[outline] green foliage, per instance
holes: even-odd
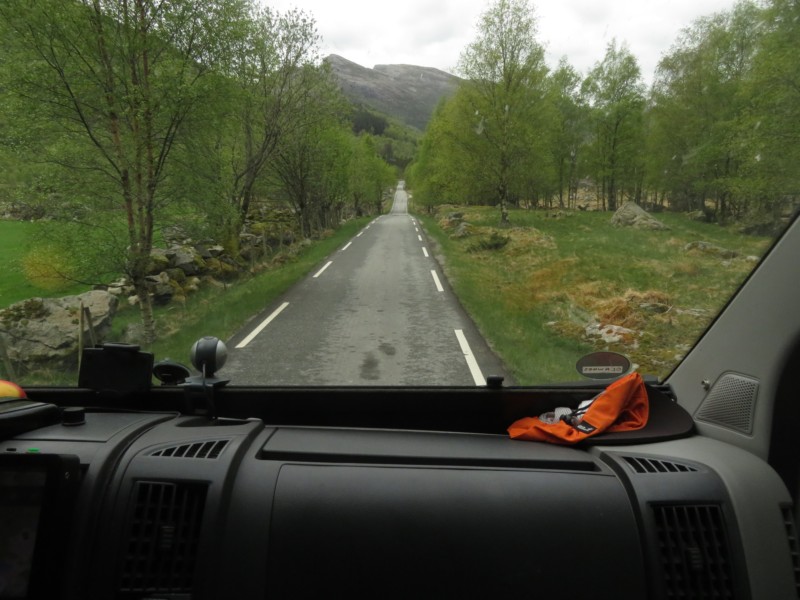
[[[509,201],[529,195],[531,189],[545,185],[551,168],[547,141],[549,106],[543,99],[547,72],[543,48],[536,40],[536,24],[529,0],[496,0],[482,16],[478,28],[478,36],[462,53],[458,66],[465,79],[454,101],[456,109],[453,128],[449,132],[460,146],[473,158],[469,167],[469,175],[487,192],[491,190],[500,207],[501,222],[507,222],[506,208]]]
[[[388,126],[388,122],[386,118],[362,107],[354,107],[352,115],[353,131],[356,135],[363,133],[368,133],[372,135],[383,135]]]
[[[623,194],[636,201],[640,201],[644,174],[642,152],[644,141],[643,121],[644,91],[640,70],[636,59],[625,45],[618,47],[615,40],[608,45],[604,59],[595,65],[583,83],[582,92],[587,98],[591,107],[590,120],[592,127],[592,135],[590,143],[590,171],[601,189],[601,195],[610,211],[616,209]]]
[[[162,232],[176,228],[194,239],[214,239],[234,253],[252,208],[292,208],[304,236],[316,236],[354,214],[380,209],[383,191],[396,177],[380,154],[404,166],[413,154],[413,138],[393,127],[382,127],[385,138],[361,152],[360,139],[348,131],[349,108],[336,87],[328,66],[319,63],[319,38],[313,18],[298,9],[281,13],[247,0],[178,0],[164,4],[153,0],[79,0],[74,2],[10,0],[0,3],[0,87],[7,92],[0,96],[0,159],[11,166],[0,171],[0,202],[18,217],[52,219],[26,263],[28,274],[41,284],[57,281],[50,276],[92,284],[127,274],[137,291],[148,336],[154,334],[152,312],[144,283],[150,252]]]
[[[659,64],[653,92],[654,105],[650,116],[652,135],[649,141],[650,183],[666,192],[673,207],[683,210],[709,210],[720,220],[742,217],[751,195],[746,189],[746,164],[753,163],[758,152],[747,139],[755,123],[751,110],[752,100],[747,90],[760,37],[760,11],[752,3],[739,3],[731,13],[720,13],[700,20],[685,30],[673,49]]]
[[[541,49],[535,41],[535,22],[525,1],[497,0],[480,21],[478,38],[464,52],[461,67],[466,79],[457,94],[437,108],[407,175],[417,204],[430,212],[445,203],[553,207],[614,209],[626,200],[676,211],[701,211],[711,221],[742,223],[743,231],[777,231],[800,202],[800,93],[800,17],[796,1],[775,0],[760,6],[749,0],[741,0],[732,10],[701,18],[685,30],[659,64],[650,94],[646,94],[636,58],[624,44],[610,43],[605,54],[583,80],[564,58],[550,75],[538,62]]]

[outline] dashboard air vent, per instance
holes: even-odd
[[[230,440],[210,440],[194,442],[163,448],[151,453],[151,456],[183,458],[208,459],[216,459],[227,445]]]
[[[715,504],[697,505],[652,505],[663,573],[663,589],[667,599],[702,598],[726,600],[735,598],[730,549],[727,531],[721,507]]]
[[[792,505],[783,505],[781,508],[791,556],[794,575],[796,593],[796,597],[800,599],[800,549],[794,519]]]
[[[193,484],[141,481],[136,484],[120,584],[121,597],[139,597],[143,594],[162,593],[190,593],[192,588],[201,523],[206,496],[207,486],[202,484]]]
[[[633,469],[637,473],[671,473],[694,472],[698,471],[695,467],[675,461],[648,457],[623,456],[623,458]]]

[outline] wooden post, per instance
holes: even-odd
[[[89,338],[91,343],[91,347],[95,347],[97,344],[97,338],[93,324],[90,309],[87,307],[83,307],[82,310],[85,314],[85,319],[88,324],[88,328]]]
[[[82,359],[83,347],[84,313],[84,308],[83,303],[81,300],[79,311],[79,318],[78,345],[78,370],[80,371]]]
[[[0,337],[0,357],[5,367],[7,377],[11,381],[16,381],[16,374],[6,348],[5,342],[3,337]]]

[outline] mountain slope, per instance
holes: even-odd
[[[394,117],[420,130],[424,130],[436,106],[441,98],[453,94],[460,80],[455,76],[434,68],[409,65],[377,65],[372,69],[364,67],[337,55],[330,55],[325,59],[338,79],[343,93],[352,101]]]

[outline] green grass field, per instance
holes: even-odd
[[[742,235],[718,225],[693,222],[678,214],[657,214],[670,231],[645,231],[611,226],[611,213],[589,212],[561,213],[517,210],[510,213],[512,228],[497,229],[498,210],[486,207],[441,207],[439,216],[461,211],[472,233],[464,238],[451,237],[455,230],[442,220],[420,214],[425,229],[436,242],[449,279],[457,295],[497,353],[503,358],[519,384],[528,385],[579,379],[574,363],[586,352],[611,349],[628,355],[642,373],[666,376],[756,264],[749,256],[761,256],[771,240]],[[616,325],[630,330],[617,342],[608,343],[586,334],[585,327],[594,320],[603,325]],[[740,253],[742,257],[729,260],[683,248],[691,241],[705,241]],[[510,238],[506,246],[497,250],[476,250],[478,240],[488,239],[492,232]]]
[[[85,286],[64,284],[60,282],[54,282],[50,285],[41,286],[33,284],[25,275],[23,265],[23,259],[31,251],[30,240],[37,227],[38,223],[15,221],[6,221],[0,220],[0,259],[2,263],[0,270],[0,310],[16,302],[34,297],[53,297],[79,293],[89,288]]]

